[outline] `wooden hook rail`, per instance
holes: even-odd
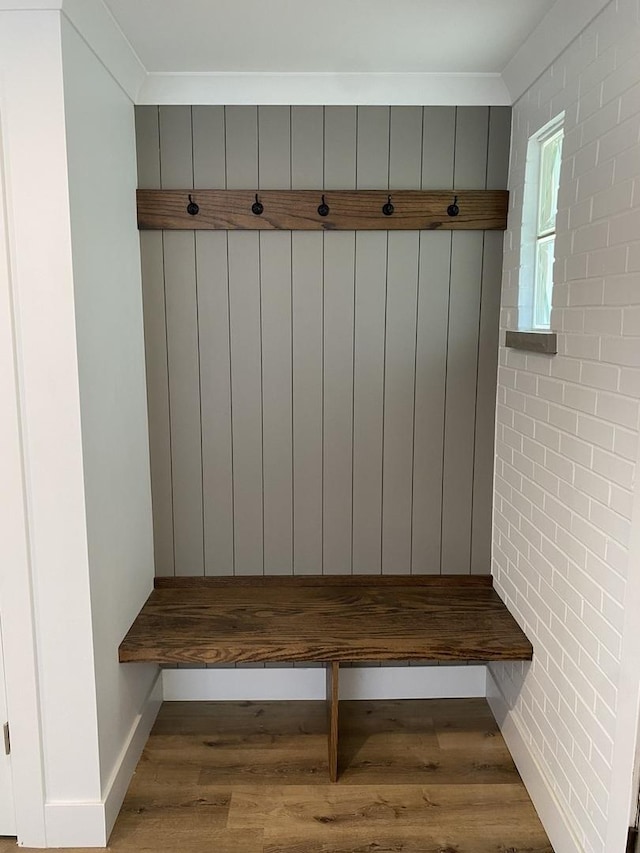
[[[508,190],[490,190],[421,191],[413,190],[263,190],[142,190],[137,191],[138,227],[142,230],[442,230],[505,230],[507,224]]]

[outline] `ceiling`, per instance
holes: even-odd
[[[552,6],[555,0],[104,0],[148,72],[382,72],[499,73]]]

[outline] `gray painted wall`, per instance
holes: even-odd
[[[502,246],[502,232],[162,232],[141,232],[156,565],[158,575],[297,574],[489,573],[490,566],[492,468]],[[507,108],[445,107],[137,107],[139,186],[146,188],[506,188],[511,111]]]

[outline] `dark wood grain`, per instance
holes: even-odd
[[[262,215],[253,215],[251,208],[256,196],[256,190],[157,190],[139,189],[137,195],[139,229],[224,230],[468,230],[506,230],[509,193],[505,190],[466,190],[446,191],[390,190],[347,190],[325,191],[324,196],[331,212],[324,218],[317,213],[322,194],[319,190],[272,190],[258,191],[258,198],[265,208]],[[394,208],[393,216],[385,216],[381,210],[390,194]],[[190,194],[199,207],[199,213],[193,216],[186,212]],[[448,216],[447,209],[454,199],[454,191],[460,211],[458,216]]]
[[[462,575],[456,584],[415,586],[379,584],[373,579],[366,585],[268,585],[228,584],[223,586],[195,585],[185,588],[154,589],[119,648],[120,662],[142,661],[162,663],[191,662],[211,663],[265,661],[290,661],[489,660],[531,660],[532,646],[493,588]]]
[[[553,355],[557,354],[557,336],[555,332],[547,331],[515,331],[507,330],[505,338],[505,345],[506,347],[548,355]]]
[[[328,735],[328,754],[329,776],[331,782],[337,782],[339,770],[338,764],[339,728],[339,663],[332,662],[326,664],[326,692]]]
[[[457,588],[462,584],[466,588],[478,587],[491,588],[493,584],[492,575],[435,575],[328,575],[284,576],[268,575],[238,576],[175,576],[155,577],[154,582],[155,589],[201,589],[227,587],[237,589],[243,587],[259,588],[264,587],[383,587],[387,586],[398,587],[410,586],[445,587]]]

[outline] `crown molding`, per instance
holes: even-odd
[[[0,11],[61,11],[63,4],[63,0],[0,0]]]
[[[134,103],[147,75],[146,69],[103,0],[61,0],[62,12],[76,29],[108,71]]]
[[[0,0],[0,12],[59,12],[67,18],[107,70],[134,103],[147,75],[146,69],[104,2],[100,0]]]
[[[500,74],[374,73],[271,73],[247,72],[243,73],[149,73],[139,92],[137,104],[150,104],[289,105],[293,104],[318,105],[511,105],[510,96]]]
[[[103,0],[0,0],[0,11],[58,11],[65,15],[135,104],[245,104],[372,105],[481,105],[502,106],[514,104],[542,73],[612,0],[558,0],[517,51],[501,73],[383,73],[369,72],[335,73],[298,72],[294,73],[227,72],[195,73],[148,72]]]
[[[510,102],[515,103],[572,42],[594,19],[612,0],[558,0],[523,43],[503,70],[502,78],[510,95]]]

